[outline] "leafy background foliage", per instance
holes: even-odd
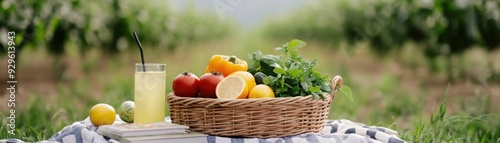
[[[154,47],[166,48],[174,51],[180,44],[192,42],[197,42],[220,39],[228,35],[231,29],[234,25],[229,21],[223,22],[218,20],[216,13],[198,11],[193,5],[179,12],[175,12],[169,9],[168,3],[157,0],[147,1],[117,0],[89,1],[70,0],[72,1],[47,0],[28,0],[16,2],[0,1],[2,3],[0,20],[0,29],[13,31],[17,31],[18,50],[23,49],[25,45],[29,44],[31,48],[46,48],[51,54],[58,55],[64,54],[65,48],[69,45],[77,45],[83,55],[89,48],[98,47],[112,55],[127,49],[132,43],[133,39],[131,35],[132,31],[137,31],[139,36],[143,42]],[[6,52],[6,41],[2,41],[0,49],[2,52]]]
[[[267,25],[263,30],[270,39],[278,37],[286,39],[295,38],[331,43],[333,48],[338,48],[340,44],[345,43],[352,45],[349,49],[353,50],[355,44],[362,42],[370,44],[370,49],[382,57],[386,56],[394,51],[401,51],[406,43],[413,43],[418,45],[419,50],[423,51],[429,62],[429,68],[433,71],[438,71],[437,58],[444,57],[449,66],[444,70],[448,71],[451,79],[455,78],[451,70],[461,65],[452,64],[452,56],[461,56],[463,52],[476,46],[491,51],[500,47],[500,1],[488,0],[435,0],[431,1],[409,0],[383,0],[367,1],[355,0],[351,1],[342,0],[338,1],[320,1],[316,4],[296,11],[288,17],[277,20]],[[458,76],[463,76],[463,73],[458,73]]]
[[[265,30],[270,37],[274,36],[286,38],[295,37],[302,39],[323,41],[326,42],[338,43],[343,40],[347,40],[350,44],[361,41],[368,41],[373,47],[375,52],[379,54],[384,54],[393,49],[401,48],[404,42],[412,41],[417,42],[421,42],[426,51],[426,55],[430,57],[441,55],[446,55],[460,53],[474,45],[480,45],[489,50],[497,49],[500,44],[498,37],[500,37],[500,2],[491,0],[461,1],[444,0],[426,1],[405,0],[401,1],[383,0],[370,1],[368,2],[356,0],[352,1],[344,1],[321,1],[311,6],[298,10],[288,17],[269,24]]]

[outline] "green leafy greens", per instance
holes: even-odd
[[[298,50],[307,44],[303,41],[295,39],[287,43],[282,46],[275,49],[282,52],[286,55],[264,55],[259,51],[249,54],[250,63],[249,68],[249,72],[254,73],[261,72],[268,76],[263,79],[265,85],[269,86],[274,90],[276,97],[304,96],[311,95],[317,99],[321,98],[324,99],[323,93],[332,93],[331,83],[331,79],[329,79],[327,75],[322,75],[312,68],[317,64],[316,60],[310,61],[299,55]]]

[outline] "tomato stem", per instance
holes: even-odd
[[[211,73],[213,75],[217,75],[215,76],[223,75],[221,74],[223,73],[219,72],[212,70]]]

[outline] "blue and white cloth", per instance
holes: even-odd
[[[324,128],[318,133],[308,133],[280,138],[268,138],[264,139],[258,138],[236,138],[213,136],[207,136],[207,143],[405,143],[405,141],[397,137],[397,132],[388,128],[372,126],[367,126],[363,124],[354,122],[347,120],[327,120]],[[67,126],[48,140],[43,142],[81,143],[112,143],[118,141],[99,135],[96,131],[98,127],[93,126],[88,117],[85,121],[76,122],[69,126]],[[0,142],[7,142],[11,141],[15,142],[19,142],[19,140],[0,140]],[[124,123],[117,116],[115,123]],[[170,122],[170,118],[166,118],[166,122]]]
[[[347,120],[327,120],[324,128],[318,133],[308,133],[291,136],[280,138],[269,138],[265,139],[253,138],[235,138],[212,136],[207,136],[207,142],[210,143],[405,143],[405,141],[397,137],[397,132],[391,129],[386,128],[382,127],[378,127],[372,126],[370,127],[363,124],[354,122]]]

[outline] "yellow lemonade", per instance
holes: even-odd
[[[135,103],[134,116],[134,123],[147,123],[160,122],[164,121],[165,115],[165,101],[166,75],[165,71],[150,71],[146,70],[146,72],[136,70],[135,77],[135,88],[134,99]]]

